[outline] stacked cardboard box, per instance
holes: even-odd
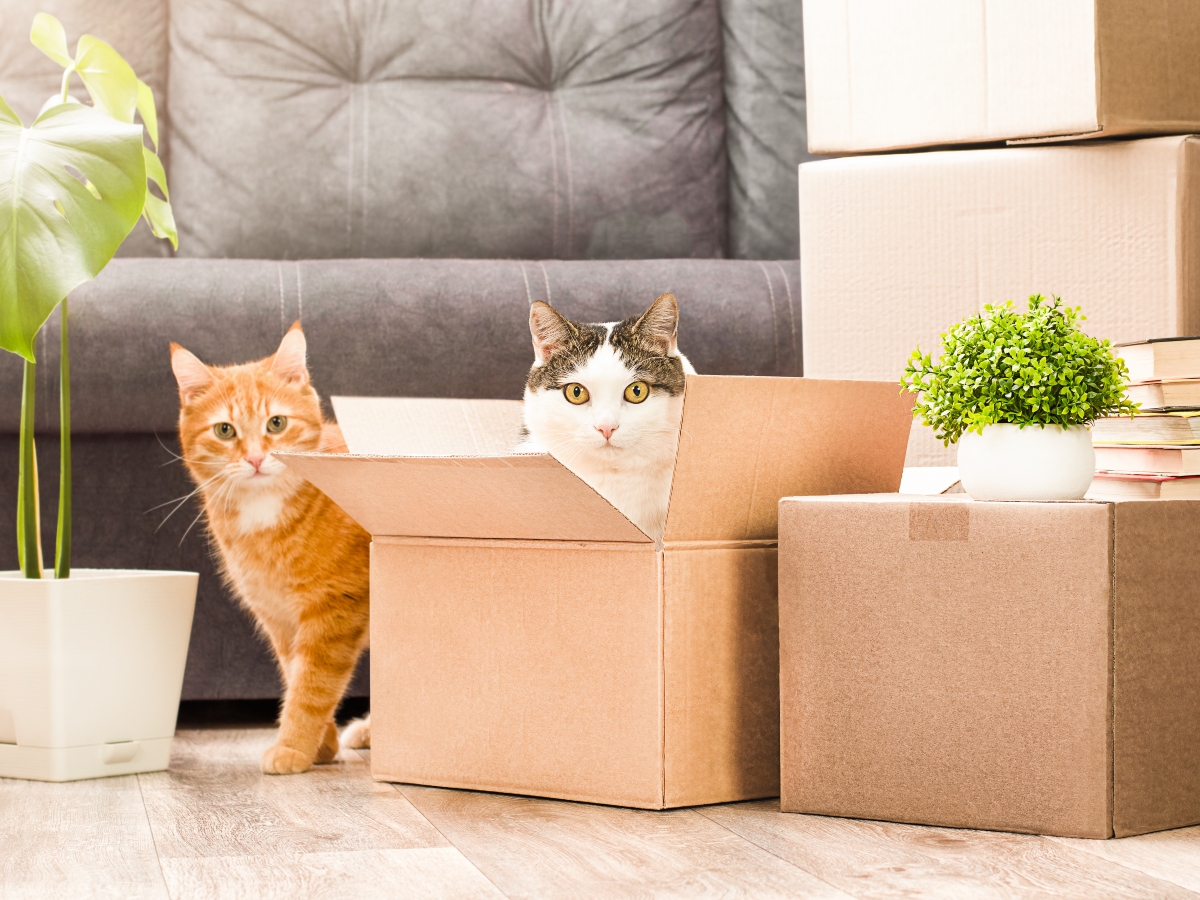
[[[1200,556],[1182,536],[1200,531],[1200,502],[974,502],[965,497],[872,496],[792,497],[780,502],[781,806],[784,811],[1102,839],[1200,823],[1200,603]]]
[[[789,811],[1093,837],[1129,834],[1200,822],[1200,779],[1194,777],[1198,694],[1188,679],[1196,658],[1195,559],[1179,535],[1196,532],[1200,503],[974,503],[962,497],[871,497],[791,498],[780,503],[780,586],[782,809]],[[810,152],[858,155],[913,147],[928,151],[854,156],[802,165],[799,178],[805,375],[823,378],[897,380],[912,350],[937,351],[941,332],[984,306],[1043,292],[1083,307],[1089,332],[1119,342],[1200,333],[1200,137],[1200,4],[1189,0],[804,0]],[[908,443],[908,465],[951,464],[954,453],[917,426]]]
[[[1129,370],[1128,394],[1141,408],[1136,416],[1112,417],[1096,422],[1091,431],[1096,450],[1096,476],[1088,496],[1094,499],[1200,499],[1200,339],[1169,340],[1143,341],[1117,348]]]
[[[1200,333],[1200,140],[1187,135],[1200,130],[1200,68],[1187,62],[1200,56],[1200,4],[1183,0],[1069,0],[1049,4],[1018,0],[914,0],[901,4],[862,0],[806,0],[804,11],[810,152],[854,155],[903,148],[1007,141],[1012,146],[854,157],[804,164],[799,177],[805,374],[821,378],[897,379],[913,347],[936,351],[941,331],[985,305],[1045,292],[1084,308],[1089,332],[1119,341]],[[950,465],[954,454],[917,425],[910,440],[908,465]],[[1075,139],[1160,134],[1173,136],[1114,142]]]

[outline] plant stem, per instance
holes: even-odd
[[[42,559],[39,528],[37,471],[33,432],[36,391],[36,363],[25,360],[21,417],[18,486],[18,553],[20,565],[25,577],[38,579],[42,578]]]
[[[68,299],[64,298],[61,305],[60,407],[60,480],[55,562],[55,578],[66,579],[70,576],[72,525],[72,479],[69,358],[68,349]]]
[[[61,98],[61,103],[66,103],[69,97],[70,79],[73,67],[67,67],[64,72],[62,81]]]

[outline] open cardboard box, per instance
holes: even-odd
[[[551,455],[507,453],[515,443],[521,404],[506,401],[340,399],[334,404],[350,450],[390,455],[280,455],[372,533],[372,771],[379,780],[518,793],[647,808],[659,808],[774,796],[779,789],[777,551],[777,503],[783,495],[895,491],[899,485],[912,408],[895,383],[819,381],[810,379],[688,376],[664,544],[660,547]]]

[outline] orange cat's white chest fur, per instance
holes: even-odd
[[[267,490],[259,490],[251,492],[246,492],[240,499],[231,525],[245,535],[275,528],[284,510],[285,498],[275,491]]]

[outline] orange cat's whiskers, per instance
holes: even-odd
[[[176,461],[209,467],[226,465],[226,463],[210,461],[198,460],[182,456],[174,451],[164,443],[159,436],[155,434],[156,439],[160,445],[173,459],[163,463],[160,467],[171,465]]]
[[[175,504],[156,529],[156,532],[189,500],[201,492],[215,481],[221,478],[226,472],[222,471],[213,476],[183,497],[174,499],[158,505],[146,511],[148,513],[172,504]]]
[[[180,546],[197,523],[204,515],[209,504],[214,503],[224,493],[227,499],[234,482],[231,478],[227,478],[210,497],[206,498],[206,502],[198,514],[189,525],[180,540],[179,545]],[[228,470],[224,470],[213,478],[215,479],[228,474]]]

